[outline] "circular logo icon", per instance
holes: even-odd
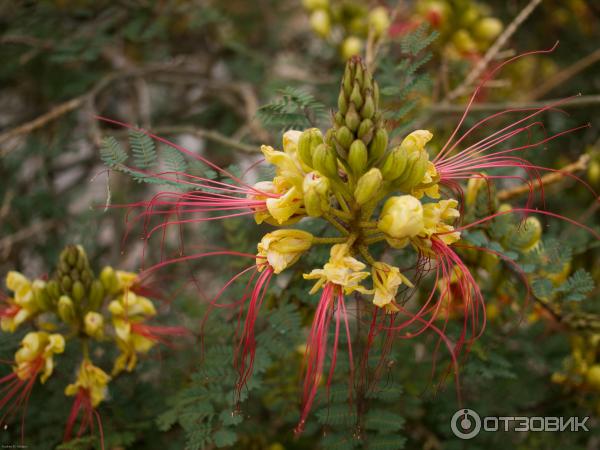
[[[476,411],[469,409],[459,409],[453,416],[451,420],[451,428],[454,435],[461,439],[465,439],[466,440],[471,439],[478,435],[481,429],[481,419],[479,415]]]

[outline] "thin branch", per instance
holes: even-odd
[[[534,100],[544,96],[546,94],[567,81],[600,60],[600,47],[593,52],[575,63],[557,73],[551,78],[543,83],[528,96],[529,99]]]
[[[526,194],[530,193],[532,188],[536,189],[542,186],[547,186],[558,182],[566,178],[567,174],[571,174],[576,171],[585,170],[590,160],[590,156],[587,154],[583,154],[577,161],[563,167],[560,171],[547,174],[541,177],[540,182],[529,184],[526,183],[515,187],[503,190],[498,193],[498,198],[500,201],[504,201]]]
[[[557,102],[560,99],[550,99],[548,100],[533,102],[504,102],[482,103],[475,103],[470,106],[470,111],[497,111],[515,108],[542,108]],[[600,103],[600,93],[595,95],[579,96],[560,106],[562,109],[583,107]],[[444,114],[449,113],[462,113],[466,106],[459,104],[440,104],[431,107],[427,110],[432,113]]]
[[[489,64],[496,56],[510,38],[518,29],[521,25],[543,0],[531,0],[514,19],[488,50],[484,56],[473,68],[461,84],[447,95],[445,100],[450,101],[459,97],[469,90],[472,85],[482,74],[486,69]]]
[[[164,126],[160,127],[155,127],[152,129],[153,133],[160,135],[183,134],[189,134],[215,142],[219,143],[245,153],[253,154],[257,154],[259,150],[258,146],[244,143],[241,142],[223,135],[216,131],[210,130],[189,126]]]

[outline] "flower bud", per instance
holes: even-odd
[[[320,173],[329,178],[337,178],[338,176],[337,158],[334,149],[326,144],[321,144],[315,148],[313,156],[313,165]]]
[[[511,241],[512,244],[524,252],[528,252],[537,246],[540,241],[542,233],[542,226],[538,218],[532,216],[527,218],[523,224],[513,233]]]
[[[363,205],[375,198],[382,185],[383,178],[380,170],[376,168],[372,168],[359,179],[354,194],[354,198],[359,205]]]
[[[310,17],[310,23],[313,30],[322,37],[324,38],[328,37],[331,31],[331,20],[329,14],[326,10],[318,9],[313,12]]]
[[[60,289],[58,283],[54,280],[50,280],[47,284],[46,286],[47,292],[50,298],[53,302],[56,302],[60,296]]]
[[[349,59],[353,56],[358,55],[362,52],[363,43],[361,39],[355,36],[349,36],[342,42],[341,49],[341,54],[344,59]]]
[[[102,270],[100,274],[100,279],[104,288],[108,293],[113,294],[118,293],[120,288],[118,280],[115,272],[113,268],[109,266],[105,266]]]
[[[257,246],[258,250],[257,256],[260,258],[257,262],[259,264],[267,262],[276,275],[296,262],[304,252],[306,252],[312,245],[313,236],[309,233],[304,231],[291,229],[281,229],[265,235]]]
[[[347,126],[343,126],[335,131],[335,137],[338,144],[343,148],[347,150],[350,146],[354,140],[354,135]]]
[[[60,286],[63,293],[70,293],[73,284],[71,277],[66,275],[61,278],[60,282]]]
[[[411,195],[404,195],[389,198],[384,205],[378,223],[378,229],[388,236],[388,243],[392,246],[398,248],[402,248],[408,243],[408,239],[414,237],[424,230],[423,206],[420,201]]]
[[[382,128],[378,128],[373,137],[370,143],[368,148],[369,154],[369,161],[376,164],[386,151],[388,142],[388,134],[386,130]]]
[[[412,132],[404,138],[400,145],[401,147],[405,149],[410,153],[420,151],[424,149],[426,144],[433,138],[433,134],[427,130],[417,130]]]
[[[303,184],[304,204],[307,214],[312,217],[318,217],[320,216],[329,209],[329,192],[330,184],[328,179],[322,176],[317,172],[311,172],[305,176]]]
[[[105,290],[103,283],[99,280],[94,280],[91,284],[89,292],[88,302],[88,306],[90,310],[96,311],[100,309],[104,300]]]
[[[312,167],[312,155],[315,148],[319,145],[323,143],[323,137],[321,131],[317,128],[311,128],[304,131],[300,136],[298,142],[298,153],[300,158],[308,167]]]
[[[389,181],[393,181],[402,175],[407,165],[408,158],[407,151],[400,146],[397,146],[389,152],[380,168],[384,180]]]
[[[365,102],[360,111],[361,117],[364,119],[370,119],[374,116],[375,112],[375,104],[372,95],[371,96],[370,94],[366,97]]]
[[[351,144],[349,151],[348,159],[347,161],[351,169],[355,175],[361,175],[366,170],[367,166],[368,152],[366,147],[363,141],[358,139]]]
[[[348,107],[348,103],[346,97],[346,96],[343,90],[340,90],[340,93],[338,97],[338,109],[341,114],[346,114]]]
[[[373,135],[374,127],[373,122],[369,119],[364,119],[359,126],[357,133],[357,137],[362,140],[367,145],[371,140]]]
[[[329,0],[303,0],[302,3],[304,7],[308,10],[313,11],[319,9],[327,9],[329,6]]]
[[[370,28],[372,29],[376,37],[380,37],[384,35],[387,31],[390,25],[390,18],[387,9],[381,6],[375,8],[369,13],[369,17],[368,19]]]
[[[344,122],[347,127],[353,132],[357,130],[361,122],[361,119],[354,105],[355,104],[350,104],[347,112],[344,118]]]
[[[85,296],[85,289],[82,282],[81,281],[77,281],[73,283],[72,290],[72,296],[73,300],[77,303],[81,302]]]
[[[357,110],[361,108],[362,105],[364,100],[362,95],[361,94],[361,89],[359,84],[355,83],[351,94],[350,96],[350,100],[354,105]]]
[[[51,300],[46,288],[46,282],[39,280],[33,280],[32,287],[34,299],[37,307],[42,311],[47,311],[53,308],[52,300]]]
[[[488,17],[480,20],[475,26],[474,31],[474,35],[476,39],[484,40],[489,42],[494,40],[502,32],[503,26],[502,22],[498,18]]]
[[[417,154],[410,155],[409,159],[413,158],[417,155],[415,160],[410,167],[410,169],[405,172],[407,176],[403,176],[394,182],[394,186],[406,192],[410,192],[414,188],[422,181],[428,167],[429,162],[427,152],[422,151]]]
[[[76,321],[76,316],[77,316],[74,304],[71,298],[63,294],[59,299],[58,304],[58,315],[65,323],[72,324]]]
[[[458,51],[462,53],[472,53],[477,51],[477,45],[467,30],[463,29],[459,29],[459,30],[455,32],[452,38],[452,42]]]
[[[102,315],[98,312],[90,311],[85,315],[84,320],[84,329],[86,334],[91,337],[95,339],[99,339],[103,337],[104,333],[104,319]]]

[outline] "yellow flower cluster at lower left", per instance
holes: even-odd
[[[21,347],[15,354],[15,364],[14,371],[21,380],[27,380],[41,372],[40,380],[43,384],[51,375],[54,367],[53,355],[63,353],[65,345],[65,340],[61,334],[49,334],[42,331],[27,333],[21,342]]]

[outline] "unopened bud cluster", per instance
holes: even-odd
[[[390,25],[390,16],[388,11],[384,6],[379,6],[369,9],[368,3],[358,0],[303,0],[303,5],[310,15],[310,23],[314,32],[324,39],[335,40],[337,36],[340,56],[345,60],[353,56],[361,54],[369,34],[376,40],[385,36]]]
[[[391,312],[395,311],[393,304],[399,284],[412,285],[399,269],[377,261],[370,255],[369,246],[384,241],[391,247],[401,248],[411,244],[420,254],[432,253],[432,238],[450,246],[461,237],[452,225],[459,217],[456,199],[433,201],[440,198],[439,185],[440,178],[425,147],[433,135],[427,130],[418,130],[410,133],[397,145],[390,148],[388,134],[379,106],[379,87],[358,56],[348,61],[340,88],[337,111],[332,114],[332,127],[324,133],[315,128],[285,132],[283,139],[283,152],[268,146],[261,147],[265,159],[276,167],[274,180],[258,182],[254,188],[263,192],[249,195],[254,200],[264,200],[264,208],[256,208],[255,221],[280,226],[293,225],[304,217],[320,218],[331,224],[343,236],[332,238],[317,238],[304,231],[285,229],[266,234],[258,245],[257,259],[261,270],[268,266],[276,274],[292,265],[315,244],[332,244],[329,264],[306,275],[307,279],[317,279],[316,290],[329,282],[342,287],[348,292],[357,291],[374,296],[374,304]],[[362,285],[367,278],[372,278],[372,289]]]
[[[122,352],[114,363],[112,376],[124,369],[133,370],[138,354],[147,352],[156,342],[147,334],[135,334],[143,322],[157,313],[150,300],[135,293],[137,274],[116,270],[107,265],[98,276],[91,269],[85,250],[80,246],[70,245],[60,253],[55,272],[49,279],[37,279],[31,280],[19,272],[11,271],[6,275],[6,286],[9,292],[0,310],[0,323],[2,331],[12,333],[22,327],[28,326],[32,330],[25,335],[15,356],[13,371],[20,380],[32,380],[38,377],[43,384],[54,371],[54,356],[64,352],[65,345],[79,345],[82,353],[82,360],[73,383],[65,387],[66,396],[79,395],[81,389],[86,392],[94,408],[107,396],[107,386],[111,377],[91,362],[89,348],[92,342],[115,345]]]

